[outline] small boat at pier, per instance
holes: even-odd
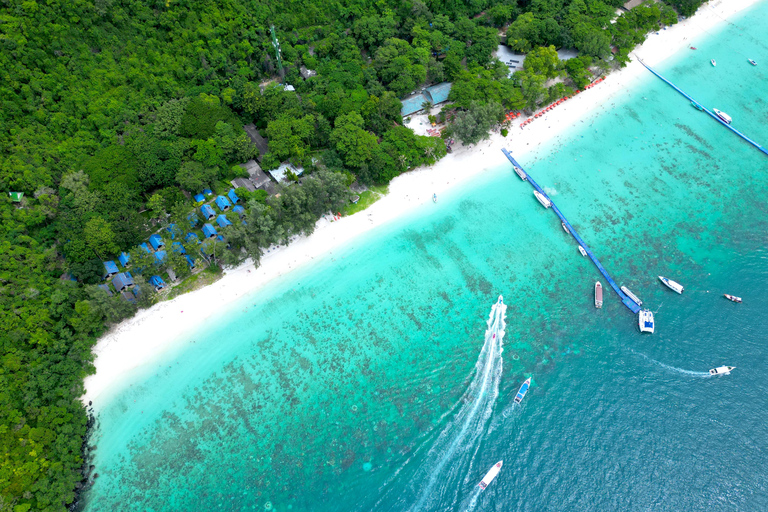
[[[703,107],[694,101],[692,101],[691,104],[693,107],[700,111],[704,110],[703,109]]]
[[[537,200],[546,208],[550,208],[552,204],[550,200],[543,194],[536,190],[533,191],[533,192]]]
[[[517,394],[514,399],[514,402],[519,404],[524,398],[530,386],[531,378],[528,378],[521,386]]]
[[[587,255],[587,253],[584,248],[580,245],[579,244],[578,248],[582,256],[586,257]]]
[[[713,111],[721,120],[727,124],[731,124],[732,120],[732,119],[728,114],[717,109],[713,109]]]
[[[603,304],[603,289],[601,284],[598,280],[598,282],[596,282],[594,291],[595,297],[595,307],[597,308],[601,308]]]
[[[713,59],[711,59],[711,63],[713,67],[716,67],[716,61]]]
[[[519,177],[524,181],[527,181],[527,176],[525,172],[520,168],[516,166],[514,166],[514,170]]]
[[[493,481],[498,474],[503,464],[503,461],[500,461],[494,465],[487,473],[483,478],[479,484],[479,487],[483,490]]]
[[[639,326],[641,332],[646,332],[653,333],[655,327],[653,313],[649,310],[641,310],[638,316]]]
[[[657,276],[662,282],[664,284],[669,288],[679,294],[680,294],[684,291],[684,287],[678,283],[668,278],[661,276]]]
[[[639,306],[642,306],[642,301],[633,293],[625,286],[621,286],[621,290],[632,300]]]
[[[436,193],[433,193],[432,199],[435,204],[438,201]]]
[[[722,366],[709,370],[710,375],[727,375],[729,374],[731,370],[735,369],[735,367],[727,366]]]
[[[727,294],[724,294],[724,297],[736,303],[740,303],[742,302],[742,298],[735,296]]]
[[[755,61],[752,59],[748,59],[749,62],[754,66],[758,65],[757,64],[756,61]]]
[[[564,231],[568,234],[570,234],[570,232],[568,228],[564,222],[561,222],[561,225]]]

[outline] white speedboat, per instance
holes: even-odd
[[[742,302],[742,298],[735,296],[727,294],[724,294],[724,297],[736,303],[740,303]]]
[[[437,194],[435,193],[433,193],[433,197],[432,198],[434,203],[436,203],[438,199],[437,198]]]
[[[578,247],[579,251],[582,255],[586,257],[587,255],[587,253],[585,249],[580,245]]]
[[[756,61],[755,61],[752,59],[748,59],[749,62],[754,66],[758,65],[757,64]]]
[[[552,204],[550,200],[543,194],[536,190],[533,191],[533,192],[537,200],[546,208],[550,208]]]
[[[642,307],[642,301],[633,293],[625,286],[621,286],[621,290],[632,300],[637,304]]]
[[[503,461],[500,461],[494,465],[487,473],[483,478],[479,484],[479,487],[483,490],[493,481],[498,474],[503,464]]]
[[[561,225],[564,231],[568,234],[570,234],[570,232],[568,228],[564,222],[561,222]]]
[[[679,294],[680,294],[684,291],[684,287],[678,283],[668,278],[661,276],[657,277],[669,288]]]
[[[599,281],[595,283],[594,296],[595,294],[595,307],[597,308],[601,308],[603,304],[603,289],[601,284]]]
[[[713,108],[713,112],[724,122],[727,124],[731,124],[732,120],[732,118],[727,114],[726,113],[719,110]]]
[[[716,67],[716,61],[713,59],[711,59],[711,63],[713,67]]]
[[[726,366],[722,366],[709,370],[710,375],[727,375],[736,367]]]
[[[641,310],[638,317],[640,332],[646,332],[653,333],[655,328],[653,313],[649,310]]]
[[[514,166],[514,169],[516,173],[523,181],[527,181],[527,176],[525,172],[520,168],[516,166]]]

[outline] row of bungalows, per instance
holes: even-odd
[[[232,188],[225,197],[221,195],[216,198],[214,202],[222,214],[232,209],[233,205],[238,203],[240,199]],[[210,204],[202,204],[200,208],[201,213],[205,219],[209,221],[218,215]]]

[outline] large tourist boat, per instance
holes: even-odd
[[[735,296],[727,294],[724,294],[724,297],[736,303],[740,303],[742,302],[742,298]]]
[[[646,332],[653,333],[655,327],[653,313],[649,310],[641,310],[638,317],[640,332]]]
[[[595,283],[594,296],[595,294],[595,307],[597,308],[601,308],[603,304],[603,289],[601,284],[599,281]]]
[[[479,484],[479,487],[483,490],[493,481],[498,474],[503,464],[503,461],[500,461],[494,465],[483,478]]]
[[[621,290],[632,300],[637,304],[637,305],[642,306],[642,301],[633,293],[625,286],[621,286]]]
[[[668,278],[662,276],[658,276],[662,283],[663,283],[669,288],[679,294],[680,294],[684,291],[684,287],[678,283]]]
[[[536,190],[533,191],[533,192],[537,200],[546,208],[550,208],[552,204],[550,200],[543,194]]]
[[[717,109],[713,109],[713,111],[721,120],[727,124],[731,124],[732,120],[732,118],[727,114]]]
[[[521,403],[527,393],[530,386],[531,379],[529,376],[521,386],[517,394],[514,399],[514,403]]]
[[[710,375],[727,375],[729,374],[731,370],[735,369],[735,367],[727,366],[722,366],[709,370]]]
[[[518,166],[514,166],[514,170],[519,177],[524,181],[527,181],[527,176],[525,172],[520,168]]]

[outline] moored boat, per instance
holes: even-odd
[[[712,369],[709,370],[710,375],[727,375],[729,374],[731,370],[735,369],[735,367],[727,366],[723,366]]]
[[[731,124],[732,120],[732,118],[726,113],[717,109],[713,109],[713,111],[721,120],[727,124]]]
[[[597,308],[601,308],[603,304],[603,289],[601,284],[599,281],[595,283],[594,295],[595,293],[595,307]]]
[[[524,381],[514,399],[514,403],[521,403],[525,396],[530,386],[531,379],[530,377]]]
[[[550,200],[543,194],[536,190],[533,191],[533,192],[537,200],[546,208],[550,208],[552,204]]]
[[[579,244],[578,248],[581,254],[586,257],[587,255],[587,253],[585,249],[580,245]]]
[[[621,290],[632,300],[637,304],[637,305],[642,306],[642,301],[633,293],[625,286],[621,286]]]
[[[433,197],[432,198],[434,203],[436,203],[438,199],[437,198],[437,194],[435,193],[433,193]]]
[[[568,228],[564,222],[561,222],[561,225],[564,231],[568,234],[570,234],[570,232]]]
[[[494,465],[487,473],[483,478],[479,484],[479,487],[483,490],[493,481],[498,474],[503,464],[503,461],[500,461]]]
[[[524,181],[527,181],[527,176],[525,172],[520,168],[516,166],[514,166],[514,170],[519,177]]]
[[[724,294],[724,297],[736,303],[740,303],[742,302],[742,298],[735,296],[727,294]]]
[[[679,294],[680,294],[684,291],[684,287],[678,283],[668,278],[661,276],[657,277],[669,288]]]
[[[691,101],[691,105],[698,110],[701,111],[703,110],[703,107],[694,101]]]
[[[639,327],[641,332],[646,332],[653,333],[655,328],[653,313],[649,310],[640,310],[638,317]]]
[[[716,65],[716,61],[713,59],[711,59],[711,63],[714,68]]]
[[[749,62],[754,66],[758,65],[757,64],[756,61],[755,61],[752,59],[748,59]]]

